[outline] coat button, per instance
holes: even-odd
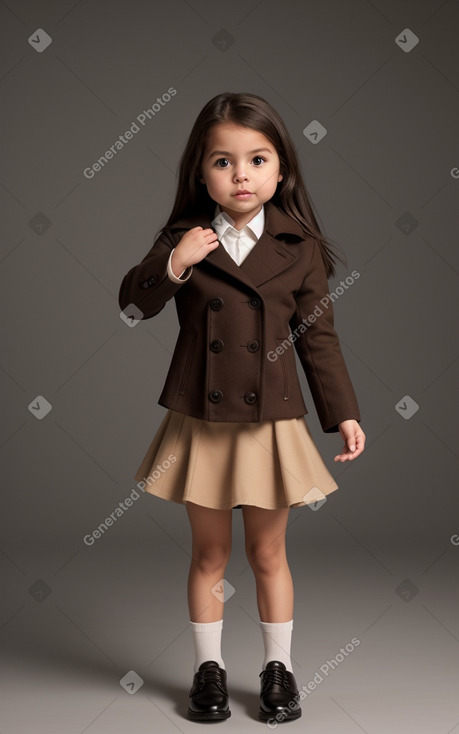
[[[244,399],[247,404],[254,404],[257,400],[257,396],[256,394],[252,392],[249,392],[244,395]]]
[[[218,297],[214,298],[210,301],[210,305],[213,310],[218,311],[223,307],[223,299],[222,299]]]
[[[210,401],[214,403],[218,403],[222,400],[223,396],[223,395],[222,391],[217,389],[210,392],[208,397]]]
[[[257,298],[251,298],[248,303],[249,307],[253,309],[257,309],[260,307],[261,303],[259,299]]]
[[[224,342],[220,339],[218,338],[213,340],[210,344],[210,349],[214,352],[221,352],[224,346]]]
[[[152,275],[151,277],[145,280],[141,281],[140,282],[140,286],[145,289],[152,286],[157,280],[158,279],[157,275]]]
[[[248,351],[251,352],[255,352],[257,351],[259,347],[259,343],[258,340],[252,340],[248,342],[247,347]]]

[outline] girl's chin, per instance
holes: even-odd
[[[230,211],[242,212],[256,208],[260,208],[261,204],[260,202],[256,201],[254,195],[249,198],[245,199],[239,199],[234,197],[229,201],[221,203],[217,202],[222,209]]]

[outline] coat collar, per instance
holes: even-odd
[[[264,204],[265,212],[265,231],[239,267],[221,245],[210,252],[202,262],[218,268],[243,282],[251,288],[256,288],[268,280],[278,275],[297,259],[294,249],[276,239],[281,235],[295,236],[299,240],[304,240],[306,235],[301,225],[291,218],[277,207],[271,200]],[[212,228],[211,217],[205,214],[198,214],[180,219],[168,228],[172,230],[189,229],[199,225],[205,228]]]

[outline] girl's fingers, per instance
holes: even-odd
[[[359,434],[356,439],[356,444],[358,449],[363,450],[365,442],[365,437],[363,434]]]
[[[360,433],[355,436],[353,440],[348,442],[352,445],[355,444],[355,451],[351,451],[346,441],[343,447],[342,453],[335,456],[334,459],[336,461],[342,461],[351,460],[351,461],[361,454],[364,449],[365,437],[363,434]]]

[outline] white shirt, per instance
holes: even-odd
[[[264,230],[265,220],[264,208],[263,204],[260,211],[240,230],[235,229],[234,224],[234,220],[225,212],[221,211],[220,207],[217,203],[215,210],[212,225],[216,232],[219,240],[225,249],[238,266],[243,262],[257,242]],[[173,274],[171,266],[171,260],[175,247],[171,252],[168,262],[167,271],[169,278],[175,282],[181,283],[186,281],[192,274],[193,266],[190,266],[190,272],[186,278],[181,277],[185,271],[182,272],[178,278]]]

